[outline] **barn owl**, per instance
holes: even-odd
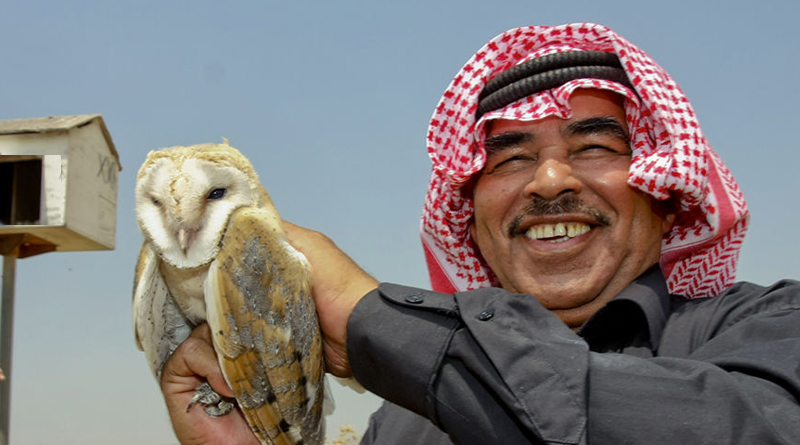
[[[135,191],[137,221],[145,239],[139,255],[134,286],[133,319],[137,346],[143,351],[157,380],[168,357],[199,323],[207,321],[212,331],[213,343],[224,375],[254,433],[265,444],[319,444],[324,440],[323,401],[325,392],[321,342],[317,317],[311,296],[309,265],[304,256],[287,242],[278,213],[248,159],[226,142],[222,144],[205,144],[187,147],[174,147],[150,152],[138,173]],[[233,408],[233,404],[217,395],[207,383],[200,386],[192,402],[203,404],[210,415],[224,415]]]

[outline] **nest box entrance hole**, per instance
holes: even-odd
[[[0,225],[34,225],[40,223],[42,175],[42,159],[14,162],[0,162]]]

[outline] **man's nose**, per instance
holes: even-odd
[[[582,186],[580,181],[574,174],[572,166],[564,160],[551,157],[540,163],[532,179],[525,187],[524,192],[526,196],[531,197],[535,195],[544,199],[551,200],[558,198],[562,194],[570,192],[575,193],[580,193]]]

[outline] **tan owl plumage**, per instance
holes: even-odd
[[[254,433],[265,444],[321,444],[324,438],[323,401],[325,392],[321,342],[317,317],[311,296],[309,267],[305,257],[287,242],[279,216],[249,161],[226,143],[167,148],[149,153],[138,174],[135,192],[137,220],[145,238],[136,269],[133,304],[133,318],[137,344],[144,352],[157,380],[165,362],[178,345],[186,339],[193,328],[205,320],[209,323],[222,371]],[[195,398],[212,415],[224,415],[234,406],[220,397],[206,384],[200,387]]]

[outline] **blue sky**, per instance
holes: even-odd
[[[132,338],[130,307],[133,270],[141,239],[133,211],[133,187],[137,169],[150,149],[227,139],[250,158],[284,218],[325,232],[380,280],[424,287],[428,285],[418,234],[419,217],[430,166],[424,144],[427,122],[440,95],[462,64],[487,40],[506,29],[523,25],[591,21],[608,25],[643,48],[674,76],[691,100],[708,139],[739,180],[754,216],[740,263],[740,279],[764,283],[800,275],[796,230],[800,223],[796,178],[800,157],[800,60],[798,54],[800,6],[795,1],[727,2],[672,1],[656,4],[639,1],[497,2],[414,0],[401,2],[349,1],[334,2],[208,1],[73,2],[0,0],[0,119],[98,113],[103,115],[121,157],[116,250],[112,252],[54,253],[18,261],[17,272],[11,437],[15,444],[166,444],[175,443],[156,384]],[[338,410],[330,424],[351,423],[361,431],[377,401],[337,391]]]

